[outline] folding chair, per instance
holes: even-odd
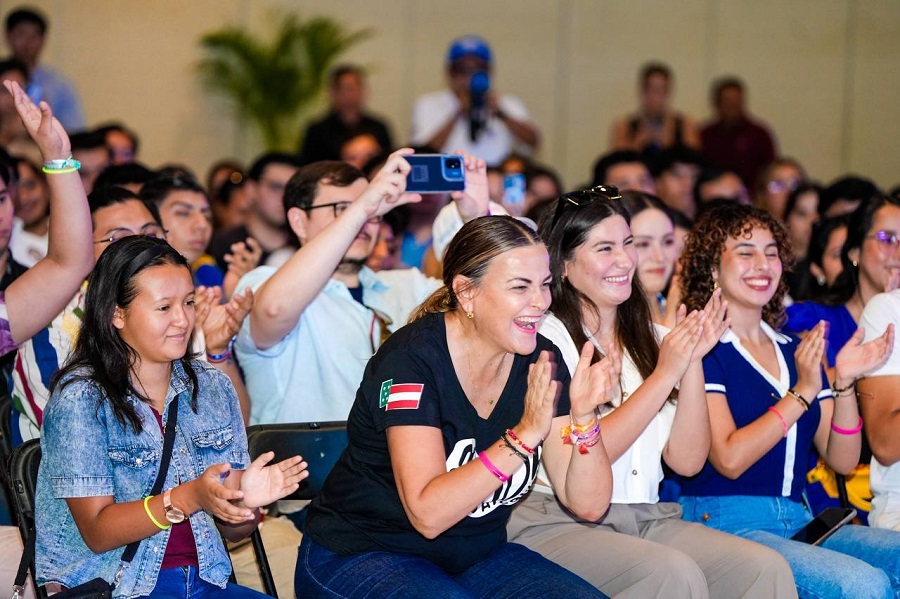
[[[247,428],[247,435],[250,457],[254,459],[267,451],[275,451],[273,464],[292,456],[301,455],[308,464],[309,475],[300,485],[299,490],[284,499],[310,500],[319,493],[328,474],[347,445],[346,421],[336,422],[254,425]],[[277,593],[259,529],[250,536],[265,591],[269,595],[277,598]]]
[[[35,518],[35,496],[39,465],[41,458],[41,448],[39,439],[34,439],[26,442],[15,449],[12,453],[9,460],[9,473],[13,504],[17,519],[19,529],[27,552],[31,549],[31,559],[28,565],[32,575],[32,580],[36,581],[34,562]],[[43,587],[34,582],[36,598],[47,599],[47,592]]]

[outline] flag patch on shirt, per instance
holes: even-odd
[[[379,405],[387,410],[400,409],[417,409],[424,389],[424,384],[410,383],[394,384],[392,379],[383,382],[380,391]]]

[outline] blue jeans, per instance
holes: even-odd
[[[487,558],[454,577],[426,558],[386,552],[372,552],[345,556],[337,554],[312,541],[308,535],[304,535],[300,547],[295,576],[296,597],[361,598],[390,597],[394,599],[430,597],[446,599],[556,597],[561,599],[604,598],[605,595],[577,576],[521,545],[507,542],[490,554]]]
[[[800,598],[850,598],[883,599],[900,598],[900,535],[896,531],[876,529],[857,525],[845,525],[818,547],[789,539],[813,518],[804,505],[783,497],[721,496],[717,497],[681,497],[679,501],[684,508],[684,519],[701,523],[766,545],[780,552],[792,567]]]
[[[166,569],[159,572],[156,585],[149,597],[186,598],[203,598],[207,597],[243,599],[260,599],[268,596],[251,589],[230,583],[223,589],[200,578],[196,567],[189,566]]]

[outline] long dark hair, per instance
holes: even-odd
[[[453,281],[456,276],[464,276],[471,280],[471,285],[477,285],[493,259],[506,252],[518,248],[541,244],[541,240],[537,233],[521,222],[509,216],[485,216],[473,220],[465,224],[453,238],[448,246],[443,263],[442,279],[444,284],[415,309],[408,322],[412,322],[430,313],[446,313],[458,309],[459,303],[457,296],[453,289]]]
[[[190,273],[188,262],[164,240],[137,235],[124,238],[110,245],[100,257],[93,271],[85,299],[84,318],[71,355],[64,365],[52,378],[50,387],[51,395],[59,385],[65,386],[79,380],[91,381],[104,395],[98,404],[109,400],[116,418],[124,429],[129,424],[137,434],[142,430],[141,420],[133,406],[126,398],[132,395],[146,402],[150,401],[133,384],[130,376],[132,367],[138,358],[136,351],[122,339],[112,320],[116,308],[127,309],[138,294],[134,277],[147,268],[163,265],[183,266]],[[190,348],[194,338],[191,334],[185,355],[179,359],[192,389],[192,409],[197,410],[198,380],[190,362]]]
[[[564,325],[578,348],[582,347],[588,339],[583,326],[582,309],[586,308],[594,311],[599,317],[597,306],[583,293],[574,287],[568,279],[562,276],[565,263],[572,259],[577,248],[584,244],[591,229],[605,219],[617,215],[622,217],[630,225],[630,215],[620,200],[611,200],[604,194],[594,191],[584,191],[591,200],[580,208],[569,204],[564,196],[556,200],[554,211],[547,210],[538,230],[548,246],[552,278],[551,288],[552,296],[551,311]],[[653,329],[651,310],[638,277],[634,276],[632,280],[632,294],[617,308],[615,328],[616,339],[620,346],[627,350],[643,379],[649,378],[656,366],[659,354],[659,343]],[[600,352],[595,350],[594,361],[601,359]]]
[[[867,201],[863,201],[849,217],[847,237],[841,252],[842,271],[829,291],[827,296],[822,299],[823,303],[834,306],[844,305],[853,297],[859,288],[859,265],[853,263],[849,256],[850,252],[856,248],[862,256],[862,245],[874,225],[875,215],[882,207],[890,205],[900,207],[900,198],[880,194]]]

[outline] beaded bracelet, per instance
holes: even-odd
[[[512,429],[508,429],[504,432],[509,438],[517,444],[524,450],[529,454],[535,454],[535,449],[528,446],[523,442],[519,439]]]
[[[783,429],[783,435],[785,438],[788,434],[788,427],[786,422],[783,416],[777,408],[772,406],[767,409],[776,415],[780,421]]]
[[[490,473],[494,475],[497,479],[504,483],[508,481],[509,477],[502,473],[490,460],[487,456],[485,452],[481,452],[478,456],[479,461],[487,468]]]
[[[863,426],[863,420],[862,416],[859,416],[859,421],[857,427],[853,429],[844,429],[839,427],[835,425],[834,421],[832,419],[831,425],[831,429],[835,432],[842,435],[854,435],[858,433],[862,430]]]
[[[168,530],[171,526],[171,524],[166,526],[162,525],[153,515],[149,507],[149,501],[154,496],[146,496],[143,501],[143,505],[146,513],[150,520],[161,530]]]
[[[528,464],[528,456],[520,451],[507,436],[507,433],[505,433],[500,437],[506,447],[512,451],[516,456],[523,460],[524,463]]]
[[[601,427],[598,419],[595,417],[592,421],[585,425],[578,425],[571,419],[570,425],[562,428],[560,432],[564,444],[572,445],[578,448],[579,453],[584,454],[588,454],[588,448],[595,446],[599,440]]]

